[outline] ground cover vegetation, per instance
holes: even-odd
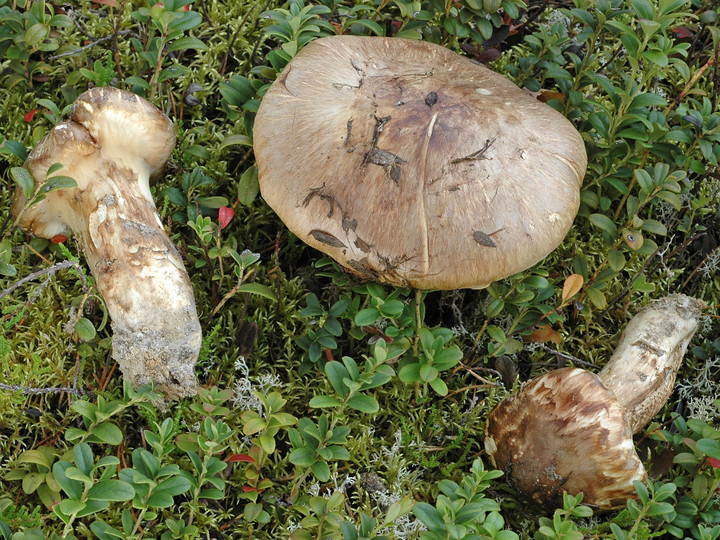
[[[720,9],[716,0],[481,0],[268,0],[257,2],[206,0],[45,2],[40,0],[0,0],[0,304],[2,312],[0,339],[0,537],[8,539],[363,538],[679,538],[716,539],[720,534],[719,331],[712,315],[720,299],[718,224],[720,213],[720,115],[718,108]],[[579,215],[563,245],[535,267],[478,291],[422,292],[362,282],[293,237],[261,199],[251,146],[254,116],[265,90],[292,57],[312,39],[339,33],[404,37],[433,41],[490,66],[566,115],[581,133],[590,156]],[[125,386],[111,358],[107,312],[73,238],[36,239],[15,228],[9,209],[16,186],[38,199],[44,196],[20,168],[27,153],[64,114],[78,94],[97,85],[115,85],[145,96],[169,115],[177,131],[178,145],[153,194],[168,232],[180,248],[191,277],[204,334],[197,372],[203,385],[198,395],[158,410],[155,390]],[[701,298],[710,306],[678,377],[675,397],[635,441],[653,479],[622,512],[599,515],[570,495],[558,510],[534,508],[517,496],[483,460],[483,428],[488,411],[521,382],[561,365],[602,368],[627,319],[649,300],[675,291]]]

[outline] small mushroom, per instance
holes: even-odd
[[[49,192],[44,200],[24,210],[27,200],[19,188],[11,210],[16,217],[22,213],[18,226],[44,239],[73,232],[81,247],[99,290],[105,300],[112,323],[113,358],[117,361],[125,377],[135,386],[153,382],[168,400],[196,394],[197,383],[194,368],[201,344],[201,331],[190,281],[178,251],[165,233],[149,188],[150,177],[161,173],[176,141],[172,122],[149,102],[132,93],[112,88],[97,87],[85,92],[74,102],[69,120],[56,125],[30,153],[25,164],[39,185],[46,183],[48,170],[55,162],[63,165],[60,174],[72,177],[77,183],[76,187]]]
[[[705,303],[678,293],[650,303],[631,320],[621,337],[615,352],[606,366],[598,375],[576,368],[565,368],[552,371],[523,385],[517,393],[502,401],[488,416],[485,437],[485,449],[494,466],[504,471],[509,483],[538,504],[560,504],[563,491],[571,494],[584,493],[583,502],[602,510],[620,509],[635,493],[633,481],[646,481],[646,472],[634,448],[632,435],[644,426],[663,406],[672,393],[677,372],[688,345],[698,326],[698,321]]]
[[[583,139],[564,116],[525,93],[507,79],[443,47],[426,42],[396,38],[333,36],[310,42],[290,62],[264,96],[254,124],[254,147],[262,195],[293,233],[358,275],[382,282],[425,289],[483,288],[492,282],[530,267],[557,247],[572,224],[579,205],[579,192],[587,162]]]

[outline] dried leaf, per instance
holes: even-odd
[[[538,101],[546,103],[551,100],[557,100],[563,102],[564,100],[564,96],[561,92],[557,92],[548,90],[541,90],[537,96]]]
[[[309,234],[319,241],[328,245],[335,247],[348,247],[345,244],[332,234],[316,229],[312,229]]]
[[[526,337],[526,340],[532,342],[539,342],[543,343],[548,342],[552,342],[558,345],[562,343],[562,336],[548,325],[544,325],[539,327]]]
[[[582,276],[578,274],[571,274],[565,281],[563,286],[562,297],[562,302],[564,303],[571,298],[581,290],[584,283],[584,280]]]
[[[95,3],[105,5],[112,7],[118,7],[118,3],[117,0],[91,0]]]
[[[473,233],[473,237],[476,242],[484,246],[489,247],[496,247],[496,245],[492,238],[487,234],[476,229]]]
[[[230,223],[234,216],[234,212],[233,208],[224,206],[219,209],[218,218],[218,222],[221,230],[223,229]]]

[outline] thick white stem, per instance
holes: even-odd
[[[113,327],[113,357],[118,363],[125,377],[135,386],[152,382],[170,400],[195,394],[197,385],[194,368],[201,344],[201,331],[190,281],[179,253],[165,233],[153,202],[140,193],[148,178],[138,178],[146,173],[110,167],[102,182],[75,196],[72,203],[79,219],[73,221],[73,232],[78,237],[99,289],[107,305]]]
[[[631,429],[634,433],[643,427],[658,413],[672,393],[677,373],[689,343],[697,329],[700,315],[706,305],[701,301],[678,293],[658,300],[648,305],[631,319],[623,333],[612,357],[599,375],[606,387],[614,393],[619,403],[625,408]]]

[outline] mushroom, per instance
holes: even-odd
[[[39,186],[46,182],[49,168],[56,163],[62,163],[61,174],[72,177],[78,186],[49,192],[43,201],[27,208],[23,190],[16,191],[12,209],[21,228],[35,235],[46,238],[73,233],[79,243],[105,302],[112,322],[112,353],[124,375],[134,386],[153,382],[168,400],[196,394],[197,383],[194,368],[201,344],[201,331],[190,281],[178,251],[166,234],[152,198],[149,186],[149,177],[160,174],[173,149],[176,138],[172,122],[149,102],[132,93],[112,88],[97,87],[83,93],[73,105],[69,120],[56,125],[30,153],[25,164]]]
[[[504,471],[509,483],[535,502],[541,504],[561,504],[562,491],[572,494],[583,492],[583,502],[602,510],[620,509],[635,494],[634,481],[646,481],[646,472],[634,448],[632,435],[648,423],[659,411],[672,393],[677,372],[688,345],[698,326],[698,321],[705,304],[700,300],[677,294],[652,302],[632,318],[621,336],[615,352],[605,367],[598,375],[576,368],[563,368],[548,373],[523,385],[517,393],[502,401],[488,416],[485,435],[485,449],[493,465]]]
[[[381,282],[424,289],[480,288],[532,266],[557,247],[569,230],[579,206],[579,190],[587,163],[583,140],[566,117],[528,95],[502,76],[443,47],[426,42],[396,38],[333,36],[310,42],[291,61],[265,94],[255,120],[254,147],[262,195],[292,232],[302,240],[329,255],[353,273]]]

